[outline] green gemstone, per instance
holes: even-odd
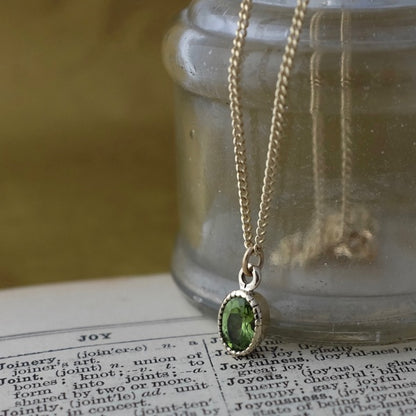
[[[250,344],[254,336],[255,330],[254,332],[255,324],[254,313],[252,308],[247,300],[241,297],[234,297],[227,302],[223,310],[221,328],[224,342],[234,351],[244,351]]]

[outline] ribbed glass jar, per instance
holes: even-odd
[[[414,1],[373,0],[311,0],[290,79],[286,117],[279,170],[264,249],[265,259],[260,290],[271,305],[272,332],[309,341],[379,343],[416,337],[416,5]],[[175,83],[177,155],[179,187],[180,229],[173,260],[173,274],[178,284],[193,301],[216,312],[225,294],[238,287],[237,277],[244,251],[238,202],[227,88],[227,67],[239,9],[239,0],[195,0],[182,14],[167,34],[164,44],[164,62]],[[276,79],[296,0],[255,0],[244,53],[242,84],[249,181],[253,224],[257,220]]]

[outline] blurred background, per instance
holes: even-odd
[[[172,86],[161,62],[161,44],[164,34],[180,10],[188,4],[188,0],[155,1],[151,0],[2,0],[0,4],[0,248],[0,287],[89,278],[150,273],[168,271],[176,228],[176,216]]]

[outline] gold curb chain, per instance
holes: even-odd
[[[280,145],[282,137],[284,117],[289,79],[307,7],[309,0],[298,0],[293,17],[277,79],[272,112],[272,117],[263,183],[256,230],[254,237],[250,216],[250,201],[248,187],[246,149],[241,101],[241,77],[242,55],[247,33],[253,0],[242,0],[240,8],[238,25],[231,51],[230,63],[228,71],[228,84],[231,118],[239,201],[244,244],[247,250],[243,262],[243,270],[246,275],[251,276],[251,269],[250,256],[254,255],[260,258],[259,265],[263,261],[263,249],[276,174],[280,157]]]

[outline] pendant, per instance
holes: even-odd
[[[240,290],[236,290],[229,293],[222,303],[218,315],[218,325],[219,335],[226,350],[234,356],[244,356],[249,354],[254,351],[264,338],[269,321],[269,310],[267,302],[261,294],[254,292],[260,282],[261,275],[259,267],[253,267],[252,272],[252,278],[251,282],[247,283],[243,270],[240,270],[239,277]]]

